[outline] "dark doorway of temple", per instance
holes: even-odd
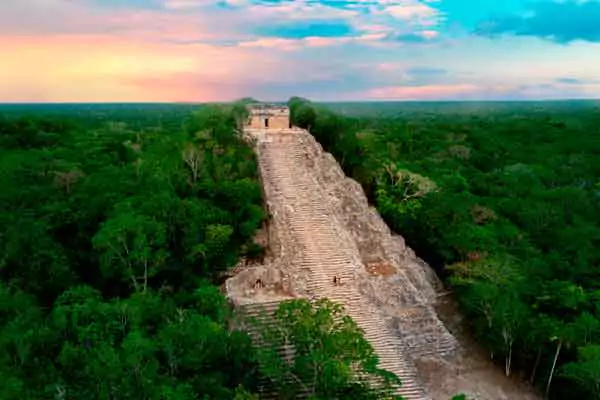
[[[269,126],[269,118],[265,118],[265,128],[268,128]]]

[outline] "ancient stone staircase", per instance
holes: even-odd
[[[415,368],[402,343],[390,330],[386,321],[377,308],[362,297],[355,283],[356,277],[364,268],[357,254],[356,248],[336,229],[339,225],[327,208],[327,204],[314,179],[304,168],[302,148],[297,141],[297,135],[305,135],[309,133],[295,131],[288,133],[284,132],[270,133],[263,132],[255,135],[258,141],[257,151],[263,182],[271,203],[280,203],[278,208],[287,211],[276,217],[284,219],[292,238],[301,249],[295,263],[295,268],[302,269],[309,273],[310,278],[306,288],[311,298],[327,298],[344,306],[346,313],[365,331],[365,338],[369,340],[380,359],[380,367],[396,374],[402,380],[402,385],[397,392],[406,399],[424,400],[429,398],[418,381]]]
[[[279,301],[266,302],[247,304],[238,309],[243,314],[246,321],[241,327],[249,334],[255,346],[261,346],[264,342],[259,333],[259,329],[262,324],[269,325],[273,325],[273,315],[277,309],[280,303]],[[261,382],[259,382],[259,390],[261,394],[261,399],[278,399],[278,388],[274,387],[266,378]],[[277,353],[282,358],[293,356],[294,350],[293,346],[289,345],[285,345],[275,349]],[[301,399],[308,398],[309,392],[299,387],[297,397]]]
[[[410,353],[413,358],[421,358],[430,356],[441,357],[451,357],[455,355],[457,345],[456,340],[445,328],[431,309],[423,306],[402,308],[398,313],[399,315],[394,322],[402,332],[401,333],[402,340],[405,350]],[[421,328],[417,330],[412,330],[402,329],[408,326],[416,326]]]

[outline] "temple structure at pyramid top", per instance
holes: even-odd
[[[245,127],[252,129],[288,129],[292,127],[290,117],[290,112],[288,107],[284,105],[260,103],[255,103],[247,106],[249,112],[249,116]]]

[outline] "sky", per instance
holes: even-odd
[[[286,100],[293,95],[320,101],[407,100],[517,100],[583,98],[600,98],[600,0],[205,0],[0,0],[0,102],[193,102],[226,101],[249,96],[265,101]]]

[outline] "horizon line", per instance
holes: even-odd
[[[553,98],[525,99],[432,99],[410,100],[395,100],[391,99],[387,100],[377,99],[355,100],[314,100],[306,97],[298,96],[306,99],[314,103],[473,103],[477,102],[481,103],[514,102],[526,103],[541,102],[557,102],[580,101],[600,101],[600,97],[596,98],[582,97],[584,98],[561,98],[557,99]],[[0,106],[29,105],[98,105],[124,104],[175,105],[194,105],[217,104],[229,104],[243,99],[243,98],[224,101],[127,101],[85,101],[81,102],[73,101],[36,101],[4,102],[0,101]],[[287,103],[289,100],[256,100],[260,103]]]

